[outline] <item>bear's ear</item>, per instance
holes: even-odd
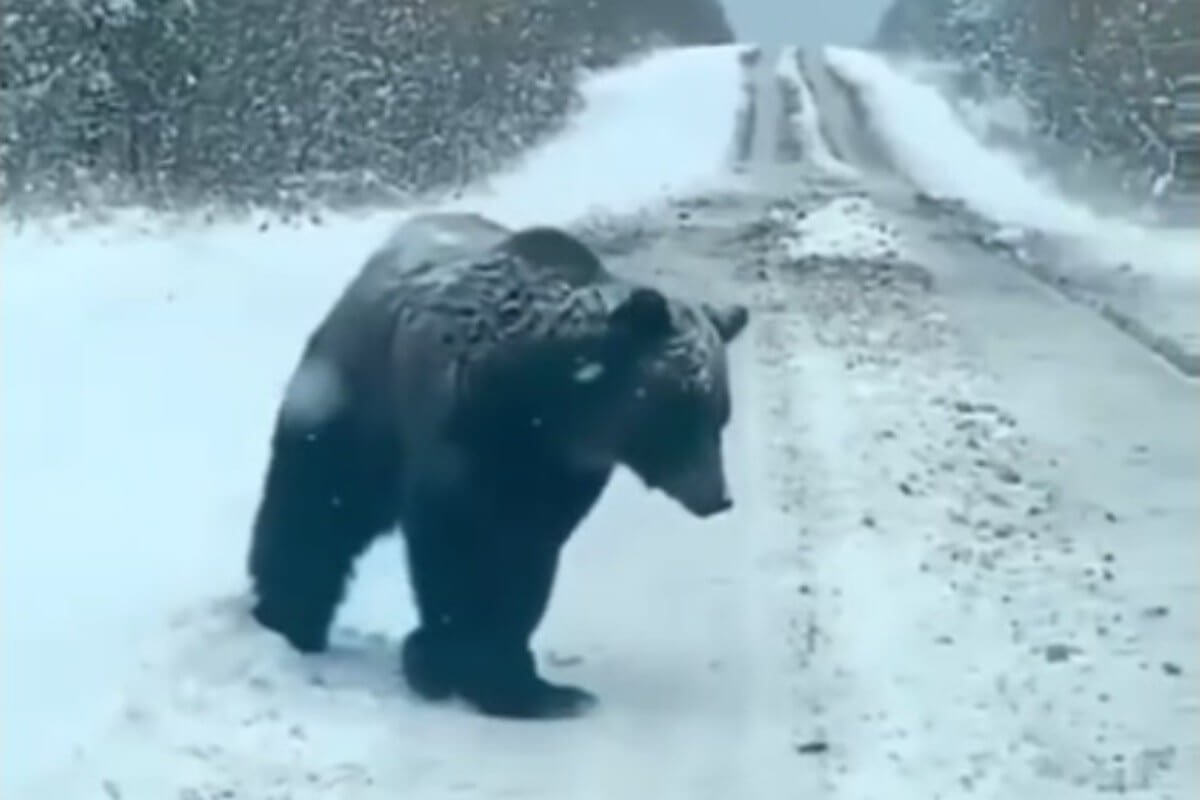
[[[594,253],[580,240],[557,228],[543,226],[523,229],[512,234],[501,244],[501,248],[508,252],[514,253],[533,264],[551,271],[557,277],[577,287],[602,280],[607,276],[605,268]]]
[[[717,308],[706,303],[702,305],[704,311],[716,328],[723,342],[730,343],[740,335],[749,322],[749,310],[745,305],[735,304],[722,308]]]
[[[644,341],[666,338],[672,331],[671,316],[666,297],[654,288],[637,287],[609,315],[610,325],[615,329]]]

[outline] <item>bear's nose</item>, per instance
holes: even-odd
[[[713,516],[730,510],[734,504],[732,498],[728,496],[719,496],[719,497],[693,508],[694,512],[699,516],[705,518]]]

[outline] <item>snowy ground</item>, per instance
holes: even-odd
[[[577,220],[588,211],[643,212],[612,266],[682,292],[750,303],[755,319],[733,353],[735,416],[728,445],[736,511],[701,524],[622,474],[568,549],[558,592],[535,643],[549,673],[596,689],[602,704],[592,717],[547,725],[502,722],[409,698],[396,676],[396,641],[413,619],[396,540],[368,553],[328,655],[302,659],[244,620],[242,558],[266,452],[269,419],[304,335],[394,215],[286,231],[236,227],[152,236],[123,230],[8,238],[0,305],[2,554],[4,797],[274,797],[771,798],[1089,798],[1106,793],[1183,800],[1200,788],[1200,696],[1195,681],[1200,454],[1194,421],[1198,392],[1120,332],[967,240],[943,237],[943,222],[873,186],[799,166],[735,177],[724,171],[741,90],[735,51],[718,48],[663,56],[593,84],[592,118],[484,191],[456,202],[513,222]]]

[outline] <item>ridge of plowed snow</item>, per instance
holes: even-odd
[[[1102,216],[1062,196],[1049,182],[1029,173],[1014,155],[984,145],[935,87],[920,82],[894,67],[882,55],[852,48],[826,47],[822,52],[831,71],[854,87],[880,140],[904,175],[932,196],[963,201],[970,209],[995,222],[1069,237],[1087,249],[1098,262],[1114,266],[1124,261],[1159,279],[1197,281],[1196,253],[1200,251],[1200,236],[1194,230],[1149,228],[1120,219]]]
[[[866,197],[849,195],[832,199],[793,222],[791,231],[781,237],[782,246],[790,260],[797,261],[808,258],[824,259],[839,258],[893,258],[902,254],[903,243],[894,225],[881,216],[872,202]],[[783,214],[777,210],[772,216],[777,218]]]

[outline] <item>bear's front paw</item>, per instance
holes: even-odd
[[[567,685],[555,685],[546,683],[539,704],[541,711],[539,715],[549,718],[568,718],[582,716],[591,711],[598,703],[597,697],[592,693],[579,687]]]
[[[478,696],[467,696],[468,701],[482,713],[489,716],[518,719],[562,719],[583,716],[596,706],[598,701],[594,694],[579,687],[552,684],[539,679],[518,691],[491,692]]]
[[[284,637],[295,650],[305,654],[323,653],[328,647],[327,626],[305,618],[299,614],[283,612],[269,604],[260,601],[254,607],[251,613],[253,618],[263,627]]]
[[[410,633],[403,642],[401,649],[401,664],[402,672],[410,689],[425,700],[443,700],[450,697],[454,689],[454,682],[451,675],[451,654],[446,643],[427,630],[419,629]]]

